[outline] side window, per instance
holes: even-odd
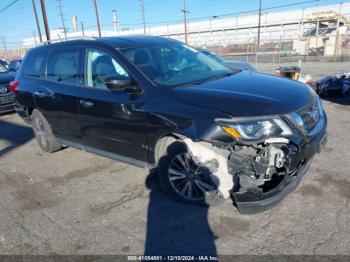
[[[80,84],[79,64],[80,50],[78,49],[72,49],[65,51],[53,51],[49,59],[47,69],[47,79],[50,80],[64,83],[75,84]]]
[[[43,76],[44,68],[44,63],[45,59],[49,52],[45,51],[37,52],[30,52],[27,56],[23,64],[23,74],[26,76],[34,77],[38,77],[38,78]]]
[[[86,78],[85,82],[85,86],[97,88],[107,89],[107,87],[104,83],[105,78],[111,78],[113,77],[121,79],[128,79],[129,77],[128,73],[126,72],[116,60],[107,53],[100,50],[94,49],[87,49],[86,51],[85,74]]]

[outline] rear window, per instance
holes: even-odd
[[[45,59],[48,53],[47,51],[40,51],[38,52],[30,52],[27,56],[23,64],[23,73],[25,76],[38,77],[42,76],[44,68],[43,69]]]
[[[72,84],[80,84],[79,64],[80,50],[78,49],[71,49],[66,51],[56,51],[51,54],[48,62],[47,69],[47,79],[53,81]]]

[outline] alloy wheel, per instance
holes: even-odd
[[[188,152],[177,154],[171,161],[168,170],[168,175],[169,181],[171,185],[175,191],[179,196],[188,200],[195,201],[203,200],[208,193],[213,190],[217,188],[208,174],[204,174],[203,169],[200,164],[195,162]]]

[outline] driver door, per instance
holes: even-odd
[[[132,162],[137,165],[142,165],[142,161],[147,162],[145,126],[146,128],[144,106],[145,99],[144,94],[136,95],[132,95],[124,91],[110,91],[104,83],[104,79],[112,77],[125,78],[123,79],[131,78],[128,72],[121,66],[113,55],[106,51],[93,48],[85,48],[85,84],[78,98],[80,126],[83,144],[87,146],[87,150],[113,158],[127,162]]]

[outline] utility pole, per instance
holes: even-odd
[[[62,0],[57,0],[58,7],[60,14],[59,14],[60,16],[63,29],[65,37],[66,41],[67,40],[67,36],[66,29],[65,25],[63,12],[62,7]]]
[[[5,39],[4,37],[1,38],[2,40],[3,47],[5,51],[6,59],[8,59],[8,53],[6,44]]]
[[[259,51],[260,45],[260,34],[261,20],[262,4],[262,0],[259,0],[259,12],[258,27],[258,34],[257,47],[257,51]]]
[[[97,0],[93,0],[94,4],[95,12],[96,14],[97,24],[99,37],[101,37],[101,31],[100,24],[99,13],[97,4]]]
[[[112,15],[113,19],[112,22],[113,20],[114,31],[117,32],[118,31],[117,24],[117,15],[116,10],[112,10]]]
[[[143,24],[144,34],[146,34],[146,27],[145,16],[144,1],[145,0],[140,0],[141,4],[142,21]]]
[[[85,36],[84,29],[83,21],[81,21],[81,23],[82,35]]]
[[[35,46],[37,46],[37,42],[36,37],[35,30],[33,30],[33,34],[35,43]]]
[[[40,43],[41,41],[42,43],[42,38],[40,26],[38,17],[35,3],[35,0],[32,0],[32,3],[35,17],[37,28],[39,36]]]
[[[188,41],[188,34],[187,19],[187,14],[191,12],[187,11],[186,2],[186,0],[183,0],[183,9],[181,9],[181,13],[182,11],[184,15],[184,24],[185,38],[185,42],[187,45]]]
[[[45,4],[45,0],[40,0],[42,12],[44,24],[46,36],[47,41],[51,41],[50,34],[48,23],[47,17]]]

